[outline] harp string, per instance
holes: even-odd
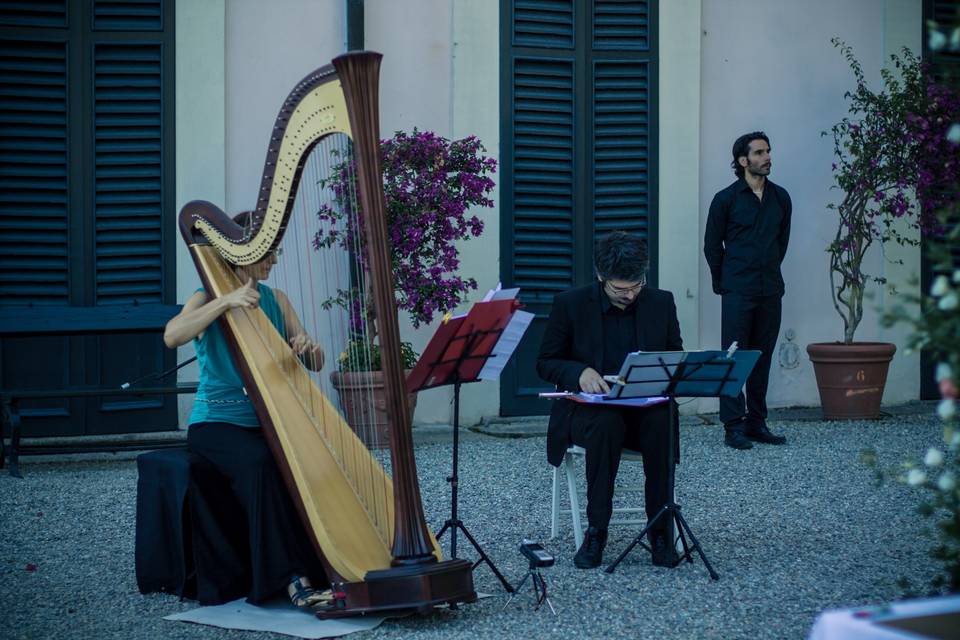
[[[364,419],[356,428],[361,439],[372,444],[370,452],[379,464],[371,465],[360,439],[345,437],[345,431],[331,428],[335,421],[342,421],[344,412],[341,400],[329,381],[329,373],[337,369],[339,354],[346,348],[353,351],[350,356],[371,362],[371,336],[366,322],[355,328],[351,327],[351,314],[359,313],[368,317],[369,287],[358,249],[359,237],[354,237],[354,251],[348,253],[336,246],[313,250],[312,241],[317,233],[326,231],[316,216],[317,209],[322,203],[337,207],[329,190],[321,185],[335,165],[348,156],[349,144],[345,136],[338,136],[340,140],[327,139],[319,144],[307,159],[300,188],[295,196],[293,213],[280,245],[282,252],[267,283],[284,291],[309,335],[320,342],[326,356],[321,372],[311,372],[296,358],[279,356],[286,350],[283,338],[269,327],[261,328],[284,371],[295,383],[295,389],[305,408],[313,418],[318,434],[329,443],[375,526],[386,539],[391,535],[388,507],[393,499],[388,476],[375,467],[389,468],[389,454],[373,422],[376,406],[372,394],[364,396],[359,414]],[[339,290],[347,293],[341,305],[334,304],[324,311],[321,302],[336,296]],[[351,183],[348,211],[357,217],[356,190]],[[354,287],[350,277],[351,266],[358,279]],[[358,229],[358,218],[354,217],[353,228]],[[340,155],[331,155],[331,149],[339,151]],[[318,391],[330,401],[324,401]]]

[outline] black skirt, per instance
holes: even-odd
[[[207,422],[190,425],[188,433],[188,450],[207,460],[222,477],[220,481],[191,482],[189,497],[193,534],[193,554],[197,571],[198,601],[202,604],[218,604],[246,594],[248,602],[259,603],[283,592],[293,576],[309,576],[316,587],[326,588],[327,582],[323,568],[295,508],[261,429],[241,427],[227,423]]]

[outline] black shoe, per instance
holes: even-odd
[[[752,442],[748,439],[744,432],[740,430],[727,430],[725,434],[724,442],[729,447],[741,450],[751,449],[753,446]]]
[[[602,561],[602,554],[607,538],[607,530],[603,530],[593,527],[589,527],[585,534],[583,542],[580,548],[574,558],[574,564],[577,568],[584,569],[588,569],[598,567]]]
[[[670,543],[670,537],[662,533],[654,535],[651,543],[652,551],[652,561],[653,565],[663,567],[674,568],[679,564],[680,560],[674,545]]]
[[[745,434],[748,439],[760,443],[776,445],[782,445],[786,443],[787,439],[783,436],[773,434],[768,428],[765,423],[753,424],[748,424],[747,429]]]

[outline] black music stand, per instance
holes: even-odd
[[[460,388],[462,384],[491,378],[480,378],[488,359],[497,358],[503,359],[500,370],[512,352],[494,352],[517,305],[513,300],[477,303],[468,315],[459,317],[440,326],[425,350],[423,356],[408,378],[408,392],[453,384],[454,390],[452,474],[445,479],[451,484],[451,515],[436,536],[438,541],[449,528],[451,534],[450,557],[457,558],[457,533],[459,528],[481,557],[474,563],[473,569],[485,561],[508,593],[514,593],[514,589],[464,525],[458,514],[458,489]],[[515,337],[515,342],[519,342],[521,333]],[[487,313],[474,313],[479,308]]]
[[[669,500],[612,564],[604,570],[612,574],[620,562],[639,544],[652,553],[652,549],[643,540],[660,518],[672,518],[684,550],[678,560],[678,564],[684,560],[693,563],[693,551],[697,552],[713,580],[718,580],[719,576],[710,564],[692,530],[680,512],[681,508],[674,500],[675,478],[675,463],[674,425],[677,418],[674,397],[705,397],[736,396],[759,358],[760,351],[735,351],[735,346],[729,351],[663,352],[641,352],[628,354],[619,376],[620,380],[607,396],[614,398],[664,396],[669,398],[668,452],[671,458],[668,468]],[[676,544],[671,533],[671,544]]]

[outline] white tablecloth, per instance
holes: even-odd
[[[960,612],[960,595],[954,595],[937,598],[909,600],[881,606],[827,611],[820,614],[811,629],[809,640],[913,640],[927,637],[876,623],[908,617]],[[960,628],[954,628],[947,637],[960,638]]]

